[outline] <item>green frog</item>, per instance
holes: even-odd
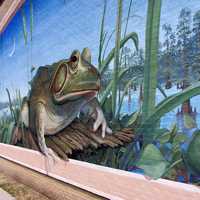
[[[45,139],[45,135],[54,135],[65,128],[82,112],[95,119],[93,130],[96,131],[101,125],[102,135],[104,138],[106,133],[112,133],[112,130],[108,126],[102,110],[97,100],[96,96],[100,88],[100,76],[96,68],[91,63],[91,53],[88,48],[84,48],[81,54],[77,49],[73,51],[69,59],[65,59],[51,65],[43,67],[39,67],[31,83],[31,88],[28,96],[23,103],[21,111],[21,120],[32,132],[37,134],[38,143],[41,151],[44,155],[52,157],[55,159],[56,156],[52,150],[46,146]]]

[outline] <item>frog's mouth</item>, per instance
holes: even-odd
[[[61,103],[66,101],[70,101],[80,99],[82,97],[87,98],[85,99],[90,99],[96,96],[98,92],[98,90],[81,90],[79,91],[74,91],[71,93],[64,95],[56,94],[54,95],[54,99],[57,103]]]

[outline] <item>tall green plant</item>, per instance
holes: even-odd
[[[99,63],[98,67],[101,75],[103,75],[106,71],[108,68],[112,60],[114,60],[114,66],[112,76],[112,77],[105,89],[101,91],[99,95],[101,105],[105,105],[108,95],[112,94],[110,101],[109,99],[110,104],[111,110],[110,110],[114,118],[117,112],[116,109],[117,96],[118,84],[121,79],[123,76],[129,69],[120,69],[120,49],[124,47],[124,46],[128,40],[132,40],[134,44],[134,46],[138,51],[138,37],[137,33],[133,32],[126,35],[128,24],[128,23],[130,16],[131,18],[130,13],[132,2],[132,0],[130,1],[127,18],[122,21],[122,1],[118,3],[118,11],[116,23],[116,27],[107,39],[108,34],[106,33],[109,33],[104,31],[106,11],[107,1],[108,0],[104,0],[104,5],[101,23],[100,33],[99,50],[98,63]],[[106,49],[110,40],[114,33],[116,33],[115,43],[115,47],[108,53],[107,58],[105,55]],[[123,38],[121,41],[121,26],[123,22],[126,22],[125,27]]]
[[[106,11],[107,5],[107,0],[104,0],[104,5],[102,18],[101,23],[100,33],[99,48],[98,63],[98,67],[100,70],[101,66],[102,58],[102,54],[104,43],[106,38],[106,34],[104,30],[105,22]]]
[[[158,59],[157,59],[159,43],[159,32],[160,20],[161,4],[161,0],[149,0],[148,3],[148,12],[147,16],[146,33],[146,46],[145,58],[144,79],[144,99],[142,109],[142,119],[144,120],[149,116],[151,115],[155,108],[155,99],[156,95],[157,79]]]
[[[112,113],[114,117],[115,115],[116,109],[116,105],[117,97],[116,99],[117,94],[118,80],[118,74],[119,64],[120,48],[121,32],[122,14],[122,0],[118,0],[118,9],[117,13],[116,28],[115,48],[114,55],[114,64],[113,79],[112,96]]]

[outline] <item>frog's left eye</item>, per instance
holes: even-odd
[[[71,56],[70,60],[68,64],[69,64],[69,70],[71,74],[75,74],[73,73],[77,72],[79,59],[78,56],[74,55],[72,56]]]

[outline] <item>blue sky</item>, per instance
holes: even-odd
[[[99,32],[103,6],[103,0],[66,0],[66,4],[64,4],[64,0],[50,0],[46,1],[42,0],[33,0],[34,4],[34,21],[33,40],[30,46],[30,34],[28,34],[28,44],[26,47],[24,43],[23,33],[21,12],[19,11],[1,36],[0,45],[0,91],[1,101],[7,101],[7,96],[5,92],[5,87],[9,88],[13,93],[15,89],[20,89],[23,95],[25,95],[28,87],[27,82],[30,78],[30,66],[33,65],[37,67],[55,62],[61,59],[69,57],[71,52],[75,49],[79,49],[81,51],[86,46],[91,49],[93,56],[93,64],[97,63],[99,40]],[[161,20],[161,24],[168,23],[175,27],[177,23],[178,15],[182,7],[188,7],[194,12],[200,9],[200,4],[199,0],[163,0]],[[134,4],[131,10],[131,15],[135,14],[141,17],[131,18],[128,29],[128,33],[134,31],[138,33],[140,42],[139,41],[140,47],[144,47],[145,28],[146,16],[147,0],[133,0]],[[107,0],[108,2],[105,30],[111,32],[115,26],[116,10],[117,0]],[[27,1],[24,7],[27,18],[27,29],[29,29],[29,1]],[[126,18],[129,0],[124,0],[123,8],[124,18]],[[114,44],[114,38],[113,38],[108,49],[108,50],[112,48]],[[15,48],[13,56],[9,56],[14,47],[14,40],[15,42]],[[161,42],[163,38],[163,34],[161,30],[160,38]]]

